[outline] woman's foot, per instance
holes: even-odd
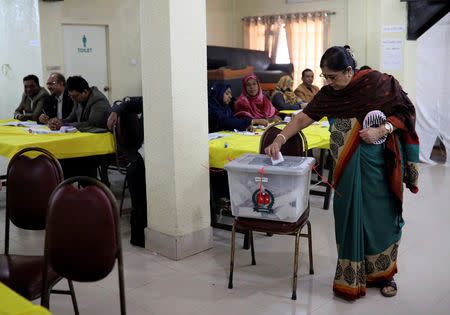
[[[380,291],[383,296],[388,297],[392,297],[396,295],[397,293],[397,287],[396,283],[393,278],[390,280],[384,281],[380,283]]]

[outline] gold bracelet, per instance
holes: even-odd
[[[278,136],[276,137],[280,136],[283,137],[284,141],[283,145],[284,144],[285,144],[287,140],[286,141],[286,137],[282,134],[280,133],[276,135]]]

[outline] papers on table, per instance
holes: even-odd
[[[293,116],[303,111],[303,109],[300,109],[292,113]]]
[[[61,130],[52,130],[36,128],[26,128],[22,130],[24,130],[32,134],[57,134],[70,133],[74,133],[78,130],[75,127],[71,126],[63,126],[59,129]]]
[[[25,121],[11,121],[11,122],[0,124],[0,125],[7,126],[23,127],[34,128],[38,127],[42,127],[44,125],[40,125],[35,122]]]
[[[330,126],[328,121],[322,121],[321,123],[321,127],[327,127],[328,128]]]
[[[209,133],[208,136],[208,141],[209,141],[225,137],[234,135],[232,134],[216,133]]]
[[[262,133],[257,132],[243,131],[239,131],[236,129],[234,130],[235,134],[242,135],[258,135]]]

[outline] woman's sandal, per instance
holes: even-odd
[[[386,297],[392,297],[396,295],[397,293],[397,287],[396,283],[393,278],[392,279],[380,282],[379,285],[377,285],[380,289],[381,294]],[[384,291],[383,289],[387,287],[391,287],[394,289],[389,291]]]

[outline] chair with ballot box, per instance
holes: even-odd
[[[235,244],[235,235],[236,229],[249,230],[252,260],[252,265],[256,265],[253,235],[253,231],[267,233],[295,236],[294,267],[294,272],[292,288],[292,300],[296,300],[297,278],[299,251],[299,241],[300,237],[308,238],[310,274],[314,274],[313,267],[311,225],[309,221],[309,186],[311,178],[311,166],[314,162],[314,158],[306,157],[308,148],[306,138],[300,130],[295,136],[291,137],[281,149],[284,161],[277,165],[273,166],[270,157],[260,154],[245,154],[225,165],[229,176],[230,195],[232,211],[235,218],[232,233],[229,282],[228,288],[233,289],[233,279]],[[260,141],[260,153],[263,153],[266,146],[270,145],[281,130],[274,125],[265,131]],[[300,233],[305,225],[307,226],[307,233]]]

